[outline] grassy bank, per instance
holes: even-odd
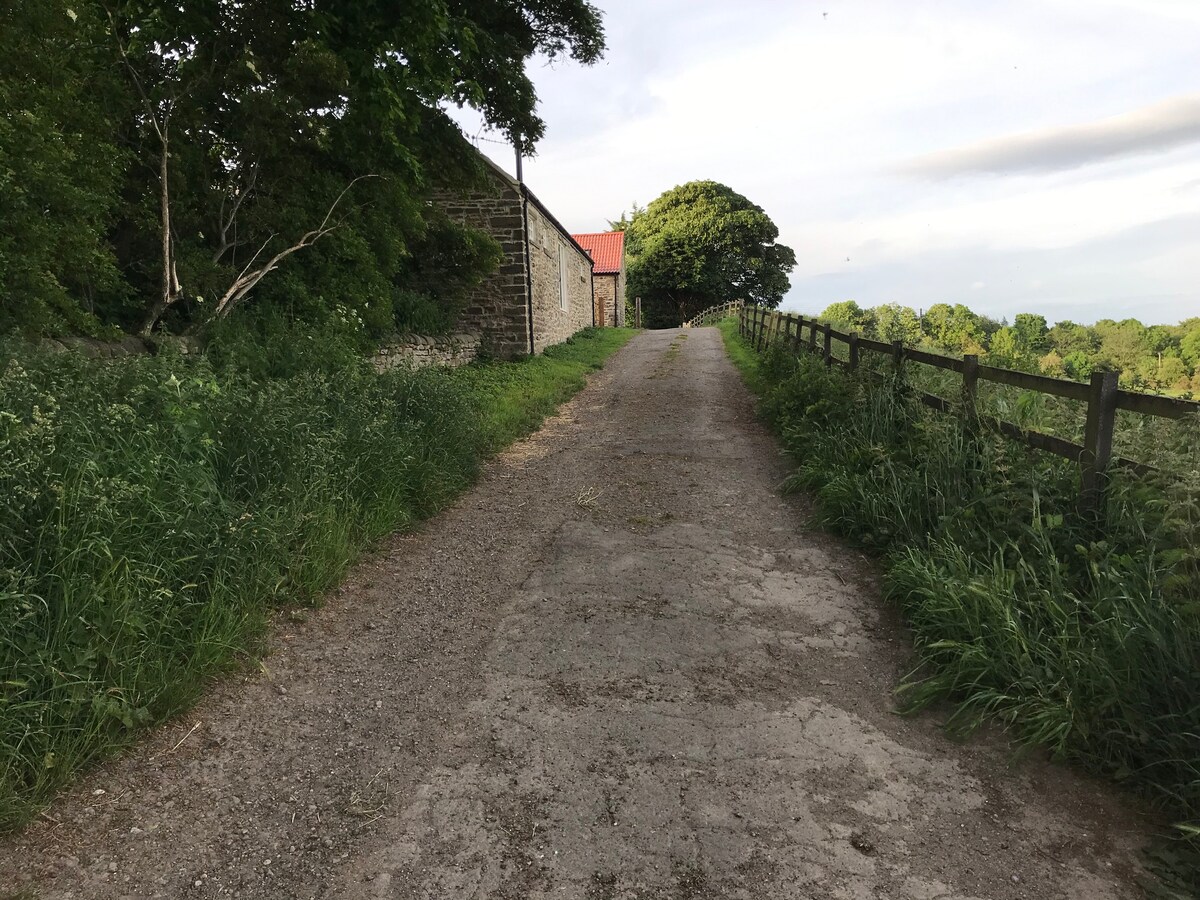
[[[196,359],[167,355],[101,363],[70,354],[51,355],[15,345],[0,349],[0,736],[0,827],[17,827],[82,766],[192,703],[208,679],[256,652],[272,607],[316,601],[367,545],[438,510],[473,481],[483,458],[536,427],[633,333],[591,329],[539,357],[512,363],[483,363],[462,369],[379,375],[352,361],[293,369],[286,377],[266,377],[241,348]]]
[[[738,335],[736,320],[721,325],[731,357],[761,398],[761,412],[777,431],[797,467],[787,486],[811,492],[824,525],[883,556],[888,596],[899,605],[912,629],[920,667],[901,684],[898,697],[911,711],[941,700],[951,703],[950,730],[966,734],[986,720],[1000,722],[1021,745],[1040,746],[1135,788],[1179,819],[1200,819],[1200,522],[1195,489],[1196,424],[1171,470],[1185,475],[1183,483],[1139,481],[1115,473],[1100,522],[1083,520],[1076,514],[1077,466],[994,435],[968,433],[956,418],[933,412],[905,395],[903,382],[881,385],[826,366],[814,357],[793,358],[780,349],[757,356]],[[1179,896],[1191,896],[1198,883],[1180,867]]]

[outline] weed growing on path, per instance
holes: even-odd
[[[1187,450],[1168,460],[1180,479],[1152,481],[1115,471],[1099,522],[1077,515],[1078,467],[990,433],[970,433],[957,418],[933,412],[909,397],[902,382],[885,385],[824,365],[819,358],[773,349],[759,357],[738,334],[736,319],[721,324],[731,357],[761,399],[760,411],[779,434],[797,467],[786,487],[810,491],[824,525],[885,557],[887,595],[903,609],[922,665],[899,687],[900,701],[910,711],[944,700],[954,704],[947,726],[955,733],[967,734],[987,720],[1000,721],[1023,746],[1040,746],[1129,784],[1180,818],[1200,819],[1200,516],[1195,465],[1197,425],[1191,422]],[[1181,873],[1180,884],[1195,889],[1194,874]]]
[[[633,333],[608,329],[587,331],[536,358],[514,363],[485,363],[457,370],[375,374],[356,358],[299,359],[284,377],[268,376],[262,348],[237,348],[192,360],[170,355],[98,363],[72,353],[52,355],[15,344],[0,348],[0,747],[0,828],[20,825],[80,767],[191,704],[211,677],[257,651],[272,608],[314,602],[341,577],[363,547],[442,508],[472,481],[483,458],[534,429]]]

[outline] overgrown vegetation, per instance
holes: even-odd
[[[591,329],[535,358],[513,363],[488,362],[460,369],[374,374],[347,341],[282,328],[263,342],[250,341],[247,328],[218,332],[208,355],[193,360],[167,354],[102,363],[71,354],[48,355],[15,341],[0,345],[0,630],[0,828],[19,825],[80,767],[190,704],[209,678],[254,653],[272,609],[315,602],[368,544],[439,509],[474,478],[482,458],[531,430],[633,333],[622,329]]]
[[[585,0],[467,0],[415,3],[398,0],[213,2],[209,0],[40,0],[0,6],[0,193],[5,199],[0,228],[0,329],[33,335],[194,330],[248,306],[280,310],[312,325],[350,316],[373,338],[402,329],[445,330],[462,300],[458,287],[494,269],[499,255],[494,240],[445,220],[427,200],[433,188],[469,183],[482,169],[446,109],[470,105],[525,152],[531,150],[544,131],[525,64],[535,54],[594,63],[605,47],[599,11]]]
[[[1176,478],[1152,483],[1114,471],[1100,519],[1084,519],[1076,512],[1078,466],[986,432],[973,432],[955,417],[934,412],[908,397],[902,376],[886,385],[775,347],[758,357],[738,335],[736,319],[721,323],[732,358],[761,398],[761,410],[798,466],[786,487],[812,492],[823,524],[884,557],[887,595],[899,605],[912,629],[919,666],[899,687],[900,702],[911,711],[941,700],[953,704],[947,727],[963,735],[988,720],[999,721],[1021,745],[1047,747],[1057,758],[1073,760],[1135,788],[1181,820],[1200,821],[1200,498],[1200,422],[1184,423],[1188,438],[1178,442],[1169,466]],[[1177,865],[1173,874],[1181,898],[1200,888],[1200,868]],[[1037,410],[1030,408],[1028,424],[1037,424]],[[1191,851],[1174,853],[1177,863]]]

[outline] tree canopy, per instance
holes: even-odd
[[[0,231],[0,328],[40,332],[191,325],[228,312],[249,298],[316,318],[347,307],[377,332],[393,328],[396,308],[411,308],[412,255],[456,243],[465,254],[453,260],[460,280],[464,263],[479,274],[495,261],[493,245],[447,233],[455,230],[424,200],[435,183],[476,177],[473,155],[445,108],[468,104],[528,153],[545,130],[525,63],[533,54],[564,55],[589,64],[604,50],[600,13],[587,0],[357,0],[353,4],[324,0],[175,0],[47,0],[6,5],[0,14],[0,190],[9,201]],[[426,296],[435,308],[449,298]]]
[[[642,297],[644,320],[649,327],[674,327],[707,307],[736,299],[776,308],[789,287],[788,274],[796,264],[793,249],[777,243],[778,229],[763,209],[727,186],[713,181],[694,181],[669,190],[626,221],[624,217],[615,224],[625,224],[628,259],[627,295]]]
[[[1087,379],[1096,368],[1120,371],[1123,383],[1132,387],[1200,395],[1200,318],[1190,318],[1176,325],[1145,325],[1135,319],[1103,319],[1089,326],[1062,319],[1050,328],[1043,314],[1017,313],[1011,326],[978,314],[961,304],[936,303],[922,313],[896,303],[864,308],[852,300],[833,302],[819,317],[842,331],[854,331],[876,340],[896,340],[953,355],[976,354],[989,364],[1060,377]]]

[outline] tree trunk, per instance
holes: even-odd
[[[160,163],[160,206],[162,269],[160,297],[151,308],[139,331],[140,336],[148,336],[160,318],[183,292],[178,277],[172,242],[170,194],[169,189],[169,122],[165,120],[159,132],[162,148]]]

